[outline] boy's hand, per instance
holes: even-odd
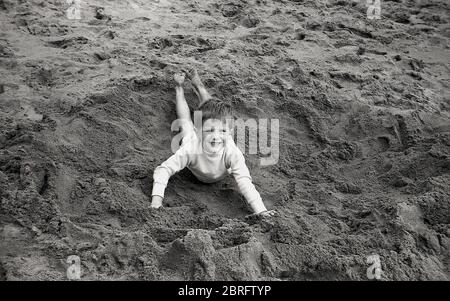
[[[258,213],[254,213],[246,216],[245,219],[251,224],[257,223],[261,221],[263,221],[269,224],[271,224],[273,223],[273,219],[269,218],[276,216],[277,212],[274,210],[266,210]]]
[[[276,211],[274,210],[267,210],[263,211],[257,214],[258,216],[265,217],[270,217],[275,215],[276,213]]]
[[[181,86],[183,83],[185,79],[185,74],[183,73],[175,73],[174,76],[174,80],[177,84],[177,85]]]
[[[151,208],[160,208],[162,205],[163,198],[160,196],[155,195],[153,196],[152,197]]]

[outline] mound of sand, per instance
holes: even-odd
[[[62,0],[0,0],[1,39],[0,43],[0,280],[29,279],[66,279],[67,257],[74,254],[81,258],[82,279],[214,280],[366,280],[367,256],[378,253],[385,280],[450,280],[450,55],[449,4],[445,1],[382,1],[380,20],[368,20],[365,1],[312,0],[180,1],[171,0],[81,1],[79,19],[68,18],[69,4]],[[211,93],[231,103],[242,118],[277,118],[280,122],[280,159],[276,165],[259,166],[260,155],[245,155],[255,183],[269,209],[277,209],[278,217],[266,220],[252,218],[232,178],[210,185],[197,182],[189,172],[181,172],[170,180],[163,210],[149,209],[153,169],[170,155],[171,121],[175,118],[172,73],[188,66],[196,67]],[[191,106],[196,102],[193,88],[187,85],[186,96]]]

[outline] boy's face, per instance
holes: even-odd
[[[225,120],[212,119],[208,119],[204,121],[202,131],[202,144],[203,148],[206,152],[216,154],[221,152],[225,146],[227,139],[230,133],[230,127]]]

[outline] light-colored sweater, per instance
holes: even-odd
[[[230,136],[222,152],[218,154],[210,154],[202,150],[201,141],[195,136],[177,150],[178,151],[156,168],[153,175],[154,181],[153,185],[152,196],[156,195],[164,197],[164,192],[170,177],[187,166],[195,176],[201,181],[208,183],[218,182],[229,174],[233,175],[237,183],[239,189],[254,212],[259,213],[266,210],[260,195],[254,186],[248,169],[245,163],[245,159],[242,153],[236,145]]]

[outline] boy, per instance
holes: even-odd
[[[199,101],[198,110],[202,111],[202,132],[198,135],[190,116],[190,111],[184,96],[183,83],[185,78],[184,73],[175,74],[174,79],[176,83],[176,109],[178,120],[181,125],[181,147],[168,159],[155,169],[151,207],[158,208],[162,206],[165,188],[170,177],[187,166],[201,182],[211,183],[219,181],[229,174],[233,175],[241,192],[252,209],[254,213],[263,216],[272,216],[275,212],[267,210],[252,182],[243,154],[235,144],[230,133],[232,129],[227,122],[231,116],[231,109],[229,105],[212,97],[206,90],[197,72],[194,68],[188,73]]]

